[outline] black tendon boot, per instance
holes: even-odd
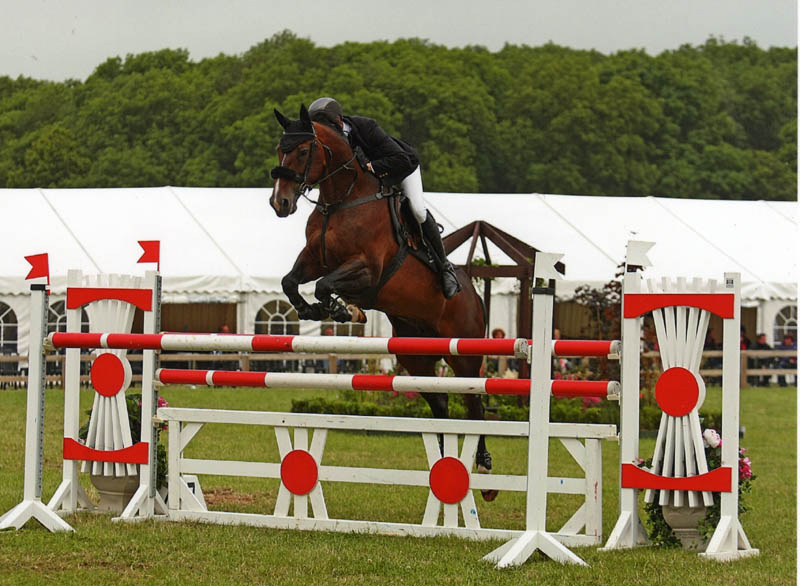
[[[461,289],[453,266],[447,259],[441,238],[438,225],[430,212],[428,210],[425,222],[421,224],[423,235],[430,245],[430,249],[438,272],[440,276],[443,295],[448,299],[456,295]]]

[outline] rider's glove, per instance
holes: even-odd
[[[354,150],[354,154],[359,164],[363,170],[368,171],[367,165],[370,161],[360,146],[355,146]]]

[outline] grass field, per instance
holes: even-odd
[[[108,515],[84,514],[66,518],[77,531],[72,534],[51,534],[33,522],[20,531],[0,532],[0,583],[5,584],[413,584],[703,584],[796,584],[796,388],[749,388],[742,391],[742,423],[747,429],[742,445],[748,449],[757,478],[746,502],[753,508],[741,518],[752,545],[761,549],[761,556],[727,564],[707,561],[678,549],[640,548],[632,551],[598,552],[595,547],[575,550],[591,567],[563,566],[536,554],[522,567],[498,571],[480,559],[501,542],[473,542],[450,538],[414,538],[349,535],[161,522],[112,524]],[[324,492],[330,517],[420,522],[424,510],[427,488],[327,484]],[[426,468],[420,437],[330,432],[324,462],[332,464]],[[0,391],[0,409],[3,449],[0,453],[0,514],[17,504],[22,497],[25,405],[24,391]],[[276,461],[275,437],[270,428],[205,426],[191,446],[189,456]],[[218,390],[171,388],[162,392],[171,405],[238,409],[287,410],[293,397],[318,395],[310,391]],[[201,477],[200,481],[211,509],[271,513],[277,493],[277,480]],[[48,390],[45,445],[44,501],[50,498],[61,477],[60,443],[63,427],[63,392]],[[524,519],[523,494],[502,492],[494,503],[477,502],[483,526],[523,528]],[[604,442],[604,539],[617,518],[617,443]],[[526,446],[523,440],[488,438],[497,473],[522,473],[525,465]],[[556,495],[549,498],[548,530],[556,530],[573,513],[578,497]],[[550,474],[576,475],[578,470],[561,446],[552,441]],[[706,405],[720,407],[720,389],[710,389]],[[651,454],[653,440],[642,440],[642,455]],[[85,391],[80,399],[88,410],[92,393]],[[92,496],[88,477],[81,480]]]

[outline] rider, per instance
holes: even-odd
[[[335,127],[346,136],[361,166],[376,176],[385,189],[399,184],[410,205],[413,215],[421,227],[422,233],[431,245],[433,258],[441,279],[441,288],[446,299],[456,295],[461,289],[452,264],[448,260],[441,239],[438,226],[432,215],[425,206],[420,168],[416,152],[411,145],[384,132],[374,120],[360,116],[345,116],[341,105],[331,97],[321,97],[311,104],[308,111],[312,120]]]

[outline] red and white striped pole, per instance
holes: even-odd
[[[166,385],[190,385],[277,388],[309,388],[333,390],[357,390],[411,392],[423,392],[500,395],[528,395],[530,391],[530,380],[524,379],[401,376],[356,374],[332,374],[248,372],[212,370],[160,369],[156,371],[156,381]],[[558,380],[551,383],[552,395],[559,397],[592,397],[604,398],[619,394],[619,383],[615,381]]]
[[[407,355],[491,355],[527,358],[531,341],[523,339],[439,338],[392,337],[387,338],[251,335],[221,334],[190,334],[76,333],[57,332],[49,334],[47,341],[52,348],[65,348],[142,349],[178,351],[270,352],[327,353],[379,353]],[[551,345],[554,356],[567,357],[618,356],[619,341],[579,340],[558,340]]]

